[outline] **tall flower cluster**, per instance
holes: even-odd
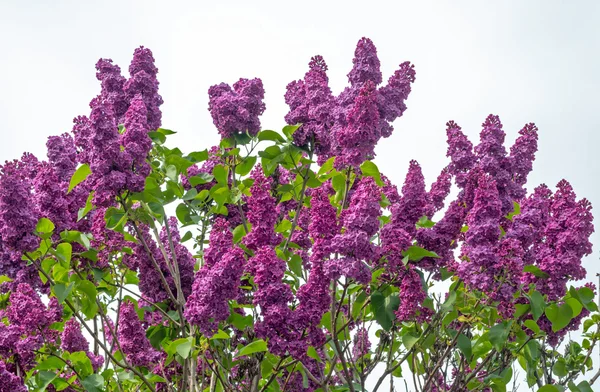
[[[240,282],[246,262],[243,251],[238,247],[230,249],[212,266],[206,265],[196,274],[191,293],[187,300],[184,315],[191,324],[196,325],[203,334],[210,336],[217,331],[218,323],[227,319],[230,314],[229,301],[237,298]]]
[[[327,66],[322,56],[314,56],[309,63],[309,69],[303,80],[293,81],[286,88],[285,101],[291,109],[285,117],[287,124],[303,124],[294,134],[294,140],[298,145],[303,146],[309,143],[313,144],[320,163],[324,162],[330,155],[331,142],[329,133],[333,122],[333,112],[335,100],[328,85]]]
[[[350,86],[346,88],[336,97],[332,96],[327,79],[325,62],[321,56],[314,56],[309,65],[309,70],[306,74],[304,80],[295,81],[288,84],[285,99],[290,109],[285,119],[290,124],[300,123],[304,125],[295,133],[295,141],[300,145],[304,145],[314,138],[316,151],[320,163],[335,155],[338,168],[347,165],[359,166],[364,160],[373,158],[375,154],[374,149],[381,137],[389,137],[393,130],[391,123],[403,114],[406,109],[405,101],[410,93],[416,75],[413,66],[407,62],[400,64],[399,68],[389,79],[387,85],[377,88],[383,81],[376,49],[371,39],[363,38],[358,43],[354,56],[352,69],[348,75]]]
[[[289,286],[282,281],[286,270],[286,262],[278,257],[273,249],[268,246],[263,246],[257,250],[253,257],[249,259],[247,268],[254,278],[257,289],[254,295],[254,304],[260,306],[262,317],[262,321],[255,324],[255,331],[259,336],[268,340],[269,350],[276,355],[283,355],[288,351],[296,351],[294,345],[300,343],[296,324],[292,322],[293,314],[288,305],[293,299],[293,295]]]
[[[128,362],[135,366],[144,366],[148,367],[152,365],[158,360],[159,354],[152,347],[145,334],[145,331],[133,305],[131,302],[124,302],[121,306],[119,316],[119,322],[117,334],[119,345]]]
[[[225,83],[212,86],[209,90],[209,110],[213,119],[214,124],[223,138],[228,138],[232,137],[236,134],[243,134],[247,132],[253,136],[257,134],[260,129],[260,123],[259,116],[265,111],[264,96],[264,88],[261,80],[257,78],[253,79],[246,79],[242,78],[235,83],[232,87]]]
[[[7,370],[6,365],[3,361],[0,360],[0,392],[27,392],[27,389],[19,377]]]
[[[276,246],[281,240],[281,236],[277,234],[274,230],[277,219],[276,200],[270,193],[271,187],[271,179],[266,177],[259,166],[252,171],[251,176],[254,182],[250,189],[251,196],[247,198],[248,211],[247,216],[248,221],[252,226],[251,231],[244,237],[244,243],[249,249],[256,250],[263,246]]]
[[[39,244],[39,239],[33,233],[38,220],[38,212],[35,208],[29,182],[21,176],[22,174],[16,164],[8,161],[0,170],[0,234],[4,246],[19,252],[30,252],[36,249]]]
[[[160,238],[172,266],[176,266],[176,271],[178,276],[179,284],[182,289],[184,297],[188,297],[191,293],[194,277],[194,271],[195,261],[191,253],[185,246],[180,243],[181,238],[178,227],[177,218],[171,217],[167,221],[168,228],[167,232],[167,226],[163,227],[160,234]]]
[[[378,249],[371,241],[371,237],[379,230],[379,218],[381,211],[380,203],[382,193],[372,177],[363,177],[352,195],[349,208],[345,210],[342,219],[345,231],[335,236],[331,243],[331,251],[339,253],[341,257],[328,263],[329,276],[336,280],[341,274],[360,283],[367,284],[371,278],[371,272],[369,266],[377,259]]]
[[[163,102],[162,98],[158,93],[158,89],[159,83],[157,79],[158,70],[152,53],[150,49],[142,47],[135,49],[132,61],[129,67],[130,79],[125,82],[123,89],[127,98],[131,102],[137,95],[141,95],[143,101],[147,110],[147,123],[150,131],[154,131],[161,126],[162,115],[160,108]]]

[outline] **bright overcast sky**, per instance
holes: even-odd
[[[93,66],[99,57],[111,58],[126,71],[134,49],[141,44],[152,49],[159,69],[160,91],[164,99],[163,126],[178,132],[171,140],[185,151],[200,150],[217,143],[218,138],[207,109],[207,88],[219,82],[234,83],[239,77],[261,77],[265,85],[267,111],[262,118],[263,128],[281,129],[287,108],[283,100],[286,83],[304,76],[310,56],[322,54],[329,66],[330,84],[336,94],[345,86],[356,42],[363,36],[371,38],[377,46],[385,80],[405,59],[415,63],[417,76],[405,115],[394,123],[395,133],[378,145],[376,163],[397,185],[402,183],[410,158],[419,160],[429,183],[446,164],[445,123],[452,119],[459,123],[472,141],[477,142],[481,123],[490,112],[499,115],[505,127],[508,144],[513,142],[519,129],[527,122],[535,122],[540,130],[539,152],[529,182],[529,189],[542,182],[552,187],[563,177],[571,181],[579,197],[588,197],[596,207],[595,213],[600,216],[600,108],[600,1],[385,1],[221,1],[157,2],[105,1],[101,2],[73,1],[3,1],[0,7],[0,116],[3,136],[0,145],[0,161],[19,157],[24,150],[45,158],[45,137],[71,130],[73,116],[89,113],[88,102],[100,91]],[[600,269],[597,251],[585,261],[591,279]],[[600,235],[595,234],[592,242],[599,243]]]

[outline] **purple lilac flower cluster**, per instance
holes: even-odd
[[[301,127],[294,135],[295,142],[300,145],[313,144],[320,163],[335,155],[338,168],[347,165],[359,166],[364,160],[373,158],[375,154],[374,149],[381,137],[389,137],[393,131],[392,122],[403,114],[406,109],[405,101],[410,93],[416,75],[413,66],[406,62],[402,64],[389,79],[387,85],[377,88],[383,80],[376,48],[370,39],[362,38],[357,45],[353,61],[353,67],[348,76],[350,86],[343,90],[337,97],[333,96],[328,84],[327,65],[321,56],[314,56],[309,63],[309,69],[303,80],[294,81],[288,84],[285,100],[290,110],[284,119],[290,124],[302,123]]]

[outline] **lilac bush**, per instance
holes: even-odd
[[[592,354],[599,340],[600,319],[593,284],[577,282],[587,278],[582,260],[593,251],[589,239],[594,230],[591,204],[562,179],[554,188],[542,184],[526,190],[538,147],[538,128],[526,123],[512,147],[505,146],[505,132],[498,116],[490,114],[483,123],[478,144],[469,140],[453,120],[446,124],[448,162],[429,186],[417,161],[410,162],[403,186],[394,186],[372,161],[378,141],[394,133],[392,123],[402,116],[415,79],[415,67],[404,61],[385,83],[374,42],[364,37],[358,42],[348,77],[349,86],[336,95],[329,86],[325,59],[314,55],[303,78],[288,84],[284,98],[289,107],[282,132],[262,129],[260,117],[265,110],[263,83],[258,77],[213,85],[208,92],[208,109],[221,139],[219,145],[186,153],[166,143],[173,131],[163,127],[155,57],[147,47],[136,48],[127,78],[109,58],[96,63],[99,94],[90,101],[90,113],[75,118],[73,132],[47,138],[47,160],[28,154],[0,166],[0,391],[191,391],[195,392],[358,391],[405,388],[417,391],[506,391],[516,379],[542,391],[590,391],[600,373],[584,378],[593,367]],[[580,331],[575,340],[567,332]]]

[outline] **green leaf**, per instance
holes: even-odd
[[[164,144],[166,141],[166,136],[163,134],[159,132],[153,131],[155,132],[148,132],[148,135],[152,140],[153,141],[158,144]]]
[[[461,333],[458,337],[457,342],[459,348],[464,355],[468,362],[470,359],[472,355],[472,345],[471,341],[468,337]]]
[[[530,320],[525,320],[524,325],[529,329],[533,331],[534,333],[539,334],[540,332],[540,328],[537,323],[533,320],[529,319]]]
[[[243,176],[247,175],[251,171],[257,160],[257,156],[248,156],[238,165],[236,166],[235,171],[239,175]]]
[[[381,179],[381,175],[379,170],[375,163],[371,161],[364,161],[360,166],[360,168],[364,176],[372,177],[379,186],[383,186],[383,183]]]
[[[537,392],[562,392],[562,390],[557,387],[558,386],[547,384],[549,385],[545,385],[540,388],[539,388]]]
[[[169,135],[176,134],[177,132],[167,129],[162,128],[158,128],[156,131],[164,135]]]
[[[307,350],[307,354],[309,357],[314,359],[319,362],[322,362],[322,360],[319,355],[315,348],[313,346],[309,346]]]
[[[402,336],[402,342],[404,346],[405,346],[407,350],[410,350],[419,339],[419,337],[411,334],[406,334]]]
[[[536,266],[532,265],[526,265],[523,269],[524,272],[528,272],[533,274],[536,277],[545,279],[549,277],[549,274],[546,273]]]
[[[553,373],[558,377],[560,378],[565,377],[568,373],[567,369],[566,368],[566,363],[564,359],[565,358],[559,358],[554,365],[552,369]]]
[[[594,392],[589,382],[587,381],[581,381],[577,386],[580,392]]]
[[[233,231],[233,239],[234,243],[237,243],[247,234],[243,224],[239,224]]]
[[[189,161],[195,163],[202,162],[208,159],[208,151],[206,150],[202,150],[204,151],[194,152],[191,153],[185,158]]]
[[[57,357],[53,356],[49,356],[49,357],[40,362],[39,363],[36,367],[36,369],[41,370],[62,370],[66,364],[63,360]]]
[[[257,135],[259,141],[267,141],[284,142],[285,140],[280,134],[272,130],[263,130]]]
[[[67,263],[70,263],[72,254],[72,247],[70,243],[60,243],[56,248],[56,252],[59,258],[63,261]]]
[[[187,359],[190,353],[192,346],[192,339],[191,337],[189,338],[185,338],[183,342],[182,342],[176,346],[176,350],[177,352],[182,358]]]
[[[100,392],[104,391],[104,378],[99,374],[93,374],[83,379],[82,384],[86,390],[86,391],[91,392]]]
[[[82,182],[92,173],[90,168],[88,164],[83,164],[74,172],[70,180],[70,181],[67,193],[70,193],[72,189]]]
[[[295,125],[286,125],[282,130],[283,134],[287,136],[289,140],[290,139],[291,139],[293,134],[296,132],[301,125],[302,124],[299,124]]]
[[[198,173],[198,174],[189,178],[189,181],[191,185],[195,187],[196,186],[204,184],[211,182],[214,178],[214,176],[210,174],[206,173]]]
[[[216,333],[210,338],[211,340],[218,339],[230,339],[230,337],[227,333],[220,329],[219,329],[217,333]]]
[[[329,172],[333,169],[333,165],[334,163],[335,157],[331,157],[325,162],[323,164],[320,168],[318,172],[318,176],[321,176]]]
[[[566,327],[570,322],[573,316],[573,311],[571,307],[568,303],[558,306],[556,304],[552,304],[545,308],[545,313],[547,317],[552,323],[552,329],[554,333]]]
[[[227,172],[226,168],[222,165],[216,165],[213,170],[213,174],[218,183],[226,185],[227,183]]]
[[[442,304],[441,309],[442,311],[447,312],[452,310],[453,306],[456,301],[457,297],[457,295],[456,291],[451,291],[446,299],[446,301]]]
[[[55,228],[55,226],[52,221],[46,218],[40,218],[36,226],[36,231],[39,233],[48,234],[52,233]]]
[[[536,322],[544,312],[546,305],[544,298],[538,291],[534,291],[529,297],[533,317]]]
[[[81,299],[82,305],[82,311],[89,319],[93,318],[98,310],[98,306],[96,302],[97,290],[95,286],[92,282],[85,280],[79,282],[77,289],[83,295]]]
[[[493,344],[497,351],[501,351],[507,341],[510,331],[512,323],[513,322],[505,321],[492,327],[489,331],[489,341]]]
[[[36,376],[37,381],[38,391],[44,391],[51,382],[56,378],[56,374],[54,372],[44,371],[40,371]]]
[[[67,287],[65,284],[60,283],[53,286],[52,289],[59,302],[59,303],[63,303],[64,301],[72,291],[74,284],[72,281]]]
[[[77,221],[79,221],[89,213],[94,207],[93,203],[92,202],[94,195],[94,191],[91,191],[87,198],[86,203],[84,207],[78,210],[78,214]]]
[[[389,331],[391,328],[396,317],[394,311],[399,307],[399,298],[397,294],[395,294],[385,297],[381,291],[373,291],[371,295],[371,309],[375,315],[375,319],[384,330]]]
[[[262,352],[267,351],[267,344],[264,340],[260,339],[254,341],[243,347],[239,350],[236,356],[236,357],[245,356],[258,352]]]
[[[439,256],[434,252],[429,251],[416,245],[412,245],[407,250],[402,252],[403,257],[408,257],[410,261],[419,261],[426,257],[439,258]]]

